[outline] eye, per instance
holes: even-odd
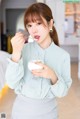
[[[39,25],[43,24],[41,22],[37,22],[38,26]]]
[[[27,24],[27,28],[29,28],[33,26],[31,24]]]

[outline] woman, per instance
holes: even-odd
[[[49,7],[43,3],[34,3],[25,11],[24,20],[24,25],[26,29],[29,33],[33,39],[34,41],[33,43],[29,43],[25,44],[25,39],[26,39],[25,35],[20,32],[15,34],[11,41],[13,49],[13,51],[11,59],[9,59],[9,65],[6,72],[6,76],[7,84],[8,84],[10,88],[14,89],[17,95],[17,97],[14,103],[12,113],[12,119],[58,119],[58,113],[57,108],[56,97],[62,97],[66,95],[68,95],[67,94],[72,82],[70,74],[70,57],[68,53],[59,47],[59,43],[58,38],[55,27],[54,26],[54,20],[52,14],[52,13]],[[33,67],[31,70],[29,66],[30,61],[31,62],[35,65],[39,66],[41,67],[37,68]]]

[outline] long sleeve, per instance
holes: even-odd
[[[71,74],[70,69],[70,55],[62,49],[59,47],[57,47],[53,42],[49,48],[44,50],[40,47],[39,46],[36,42],[32,42],[34,43],[29,43],[25,44],[24,48],[23,49],[22,56],[19,62],[17,63],[16,63],[9,59],[9,62],[6,73],[6,79],[7,83],[10,88],[14,89],[15,93],[17,94],[21,94],[31,98],[39,98],[41,99],[47,97],[45,98],[62,97],[66,95],[67,95],[69,89],[71,85],[72,81],[70,74]],[[39,77],[39,78],[32,75],[32,74],[28,68],[28,62],[32,61],[34,60],[39,60],[43,61],[43,62],[54,70],[58,78],[58,81],[53,86],[50,81],[50,80],[43,78]],[[52,52],[53,50],[53,54]]]
[[[67,55],[66,56],[63,63],[61,67],[62,67],[61,74],[59,74],[56,72],[55,72],[58,78],[58,81],[55,83],[57,84],[51,85],[51,90],[53,94],[57,97],[62,97],[66,95],[67,95],[69,89],[72,83],[71,75],[70,66],[70,57],[71,56]]]
[[[8,59],[9,63],[7,68],[5,76],[6,80],[7,83],[9,87],[16,90],[17,88],[18,93],[19,93],[24,82],[23,81],[24,71],[23,66],[23,62],[22,57],[18,63],[13,62],[11,59]]]

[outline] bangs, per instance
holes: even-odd
[[[25,25],[26,25],[30,22],[37,22],[38,21],[43,22],[42,18],[41,17],[38,13],[34,12],[36,13],[33,12],[28,14],[27,13],[25,20]]]

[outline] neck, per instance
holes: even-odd
[[[40,44],[39,44],[41,48],[45,49],[49,47],[51,45],[52,41],[52,39],[50,37],[47,41],[47,39]]]

